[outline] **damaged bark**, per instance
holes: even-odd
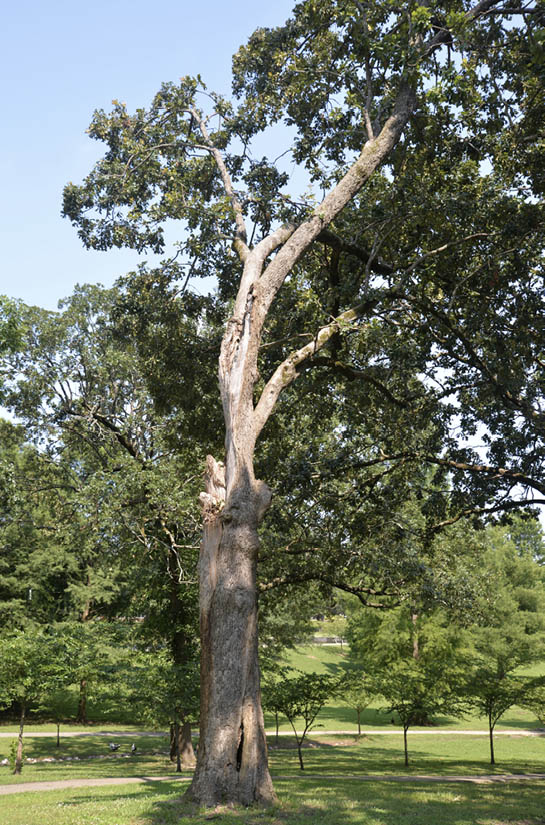
[[[204,508],[204,532],[199,565],[200,584],[201,662],[201,727],[197,766],[189,795],[201,804],[212,806],[225,801],[234,801],[244,805],[272,802],[275,797],[268,768],[267,749],[261,705],[258,659],[256,576],[258,541],[257,528],[270,501],[270,494],[264,485],[249,479],[231,492],[230,504],[226,504],[225,470],[223,464],[207,457],[207,492],[200,495]]]

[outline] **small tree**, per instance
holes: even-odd
[[[371,685],[367,682],[363,671],[350,671],[343,680],[340,686],[341,695],[348,706],[356,711],[358,731],[358,736],[361,736],[361,714],[368,706],[373,696]]]
[[[287,678],[290,669],[285,667],[277,667],[273,670],[268,668],[261,687],[261,695],[262,705],[265,710],[273,714],[275,718],[275,743],[278,747],[279,739],[279,717],[282,712],[283,699],[282,698],[282,693],[279,689],[280,684]]]
[[[512,534],[507,527],[497,527],[489,531],[491,542],[490,550],[483,557],[485,587],[478,606],[482,617],[480,626],[471,627],[471,638],[473,666],[467,684],[467,697],[469,704],[488,720],[490,747],[490,763],[495,764],[493,734],[497,722],[513,705],[524,703],[540,680],[520,675],[520,668],[542,661],[545,651],[545,590],[542,578],[542,569],[534,560],[535,542],[519,537],[515,542],[516,529],[522,526],[515,521],[511,526]]]
[[[524,706],[533,712],[541,724],[545,726],[545,677],[542,677],[532,686],[526,695],[524,701]]]
[[[393,663],[388,668],[373,676],[372,681],[374,690],[383,696],[387,703],[386,712],[397,714],[403,727],[405,766],[409,765],[407,734],[410,727],[418,723],[423,713],[427,718],[439,713],[457,714],[462,711],[463,701],[458,694],[462,675],[452,666],[448,666],[447,662],[438,660],[436,665],[432,666],[424,660],[410,660]]]
[[[333,676],[322,674],[297,672],[297,675],[269,685],[266,694],[266,707],[275,712],[281,712],[286,716],[293,730],[297,745],[300,768],[304,771],[304,764],[302,756],[302,746],[307,734],[312,728],[319,712],[338,688],[338,679]],[[304,722],[303,732],[298,732],[295,723],[300,717]]]
[[[495,758],[493,734],[496,724],[509,708],[516,704],[523,704],[532,693],[532,689],[536,682],[535,678],[519,676],[512,673],[500,673],[493,662],[479,664],[475,669],[467,686],[467,696],[469,704],[477,710],[479,714],[487,718],[488,723],[490,750],[490,764],[496,764]]]
[[[65,647],[59,637],[47,629],[16,631],[0,637],[0,706],[6,707],[15,702],[19,707],[19,731],[15,756],[14,773],[19,775],[22,769],[23,755],[23,734],[27,710],[31,704],[39,701],[46,695],[53,692],[66,682],[68,671],[68,661]]]
[[[66,711],[71,699],[70,692],[66,689],[59,688],[53,692],[44,696],[38,710],[43,712],[54,721],[56,728],[56,747],[60,748],[60,729],[61,723],[65,721],[67,715]]]

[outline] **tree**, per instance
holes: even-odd
[[[67,681],[68,660],[66,650],[56,635],[46,629],[34,629],[26,632],[14,631],[0,636],[0,704],[5,707],[15,702],[19,705],[19,728],[14,773],[20,774],[22,769],[23,737],[26,714],[31,703],[39,701],[46,694],[52,692]]]
[[[471,664],[466,690],[469,703],[488,720],[491,764],[495,764],[493,735],[496,724],[506,711],[515,704],[524,704],[541,680],[520,674],[520,668],[542,660],[545,652],[545,591],[541,567],[535,560],[535,544],[533,531],[526,529],[527,543],[518,541],[524,524],[516,520],[511,526],[488,529],[491,544],[483,559],[483,586],[478,605],[479,619],[470,629],[471,652],[467,659]]]
[[[435,661],[410,660],[398,662],[387,669],[372,674],[370,681],[375,692],[381,694],[387,702],[386,713],[397,713],[403,727],[405,766],[409,765],[407,733],[411,726],[419,723],[423,716],[429,718],[440,713],[457,714],[463,709],[462,687],[463,683],[461,679],[462,668],[460,662],[452,658],[446,659],[439,656]]]
[[[276,713],[281,713],[286,716],[293,730],[297,745],[300,768],[304,771],[304,764],[302,756],[302,747],[307,734],[312,728],[319,712],[334,693],[338,687],[338,679],[330,675],[314,673],[300,673],[295,676],[284,678],[280,681],[269,682],[266,687],[266,707]],[[302,732],[297,730],[296,721],[301,718],[304,723]]]
[[[24,427],[0,419],[0,543],[2,550],[0,557],[0,618],[3,629],[15,629],[38,624],[50,624],[64,618],[68,609],[66,588],[74,566],[73,554],[59,538],[58,526],[67,515],[66,496],[71,489],[71,481],[65,463],[55,466],[46,454],[26,441]]]
[[[131,619],[144,616],[139,632],[150,640],[167,639],[178,664],[194,661],[196,653],[197,599],[194,572],[199,524],[196,499],[199,444],[177,436],[182,418],[162,415],[155,409],[144,382],[133,346],[120,336],[110,316],[117,292],[96,287],[79,287],[56,314],[22,307],[25,324],[24,347],[9,359],[10,373],[6,385],[6,402],[24,425],[24,437],[38,443],[50,478],[28,473],[18,486],[50,493],[58,507],[42,528],[52,534],[59,586],[44,588],[57,594],[57,620],[76,619],[84,624],[100,617]],[[82,668],[78,719],[85,723],[88,680]],[[41,593],[35,587],[34,602]]]
[[[545,726],[545,685],[541,679],[541,683],[534,686],[527,692],[524,701],[525,706],[529,708],[535,715],[541,724]]]
[[[171,726],[171,756],[176,762],[176,771],[181,773],[182,767],[193,767],[195,763],[195,756],[191,740],[191,720],[198,718],[199,700],[199,677],[197,661],[181,666],[174,663],[167,651],[157,651],[141,653],[128,669],[127,676],[133,683],[134,695],[133,700],[140,709],[140,717],[156,724]],[[181,730],[182,726],[187,727],[184,736]],[[136,679],[134,668],[136,664]]]
[[[361,736],[361,714],[368,706],[373,698],[373,694],[371,685],[367,683],[365,673],[363,669],[359,671],[349,671],[340,686],[341,695],[348,706],[356,710],[358,731],[358,736]]]
[[[490,755],[490,764],[496,764],[493,739],[495,727],[500,718],[515,704],[523,705],[535,686],[535,678],[519,676],[512,672],[502,672],[497,669],[493,653],[488,660],[484,660],[474,666],[472,674],[466,685],[467,694],[470,705],[477,709],[480,715],[485,716],[488,722]]]
[[[4,295],[0,295],[0,356],[4,356],[6,352],[15,351],[20,347],[23,327],[19,311],[19,304]]]
[[[495,196],[494,227],[521,204],[520,188],[512,194],[513,166],[505,161],[505,147],[516,141],[521,117],[525,136],[542,121],[541,83],[532,28],[541,11],[489,0],[447,3],[437,16],[427,6],[303,1],[284,27],[257,31],[234,59],[235,106],[216,95],[208,95],[209,109],[201,108],[203,82],[189,78],[163,87],[149,109],[131,114],[117,101],[111,114],[96,111],[89,134],[107,144],[107,153],[81,186],[71,184],[65,189],[64,212],[76,225],[85,245],[99,249],[125,245],[162,251],[164,220],[179,219],[188,230],[178,249],[187,259],[167,262],[156,278],[144,268],[137,277],[142,285],[166,278],[183,286],[189,276],[217,275],[224,330],[219,356],[219,379],[225,426],[225,463],[208,457],[206,491],[202,494],[204,533],[200,565],[202,672],[200,754],[190,794],[202,804],[267,802],[273,798],[259,698],[256,579],[259,527],[271,502],[271,488],[255,476],[255,446],[281,396],[308,367],[367,382],[422,431],[419,449],[384,450],[374,458],[389,465],[398,461],[428,462],[484,478],[483,507],[494,481],[501,486],[528,480],[529,474],[449,457],[446,466],[426,424],[438,409],[444,437],[457,405],[443,403],[454,389],[428,391],[425,376],[445,335],[420,323],[415,337],[404,305],[434,309],[427,297],[443,289],[440,265],[430,273],[426,264],[441,261],[454,275],[450,298],[481,260],[500,260],[508,235],[470,226],[468,205],[477,189],[480,220],[491,193]],[[297,203],[285,193],[287,177],[280,164],[254,160],[248,149],[252,138],[283,119],[295,129],[291,156],[326,195],[317,205],[310,199]],[[278,357],[273,367],[262,347],[282,306],[282,294],[300,298],[287,313],[286,338],[268,340]],[[536,155],[522,147],[516,154],[536,192],[541,180]],[[481,167],[468,156],[478,150],[501,173],[481,186]],[[534,232],[521,257],[534,274],[539,263]],[[447,207],[455,200],[459,208],[451,232]],[[402,398],[388,386],[395,367]],[[384,263],[380,254],[397,246],[395,261]],[[421,219],[434,221],[428,236],[421,233]],[[241,728],[245,731],[242,756],[237,758]],[[512,271],[505,277],[511,293],[515,290]],[[467,497],[460,497],[458,511],[467,511]],[[476,301],[469,286],[463,296]],[[324,266],[313,265],[322,253]]]

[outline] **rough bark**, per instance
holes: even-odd
[[[187,768],[194,767],[196,760],[194,748],[193,749],[191,723],[188,721],[183,721],[181,725],[178,725],[178,735],[176,738],[176,726],[171,723],[170,730],[170,758],[172,762],[177,762],[178,758],[180,762],[180,768]]]
[[[197,766],[188,795],[204,805],[213,806],[226,801],[249,805],[255,803],[267,804],[275,799],[268,767],[267,749],[260,695],[257,636],[256,568],[258,544],[257,528],[271,495],[257,482],[239,477],[232,486],[230,500],[226,502],[225,474],[223,465],[208,457],[207,493],[202,494],[205,524],[200,559],[201,687],[200,737]]]

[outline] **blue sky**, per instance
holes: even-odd
[[[0,293],[54,310],[58,300],[70,294],[75,284],[90,282],[110,285],[116,277],[135,267],[137,254],[125,250],[102,253],[84,250],[74,228],[60,214],[63,186],[69,181],[80,182],[101,152],[101,146],[84,134],[95,108],[109,109],[113,98],[125,101],[130,109],[147,105],[162,82],[200,73],[209,88],[229,94],[231,56],[256,27],[280,25],[289,16],[295,0],[278,0],[273,4],[239,0],[229,2],[174,0],[94,0],[85,3],[80,0],[22,0],[4,5],[0,38],[2,121],[0,128],[0,175],[4,195],[0,200],[0,235],[2,254],[0,269]]]

